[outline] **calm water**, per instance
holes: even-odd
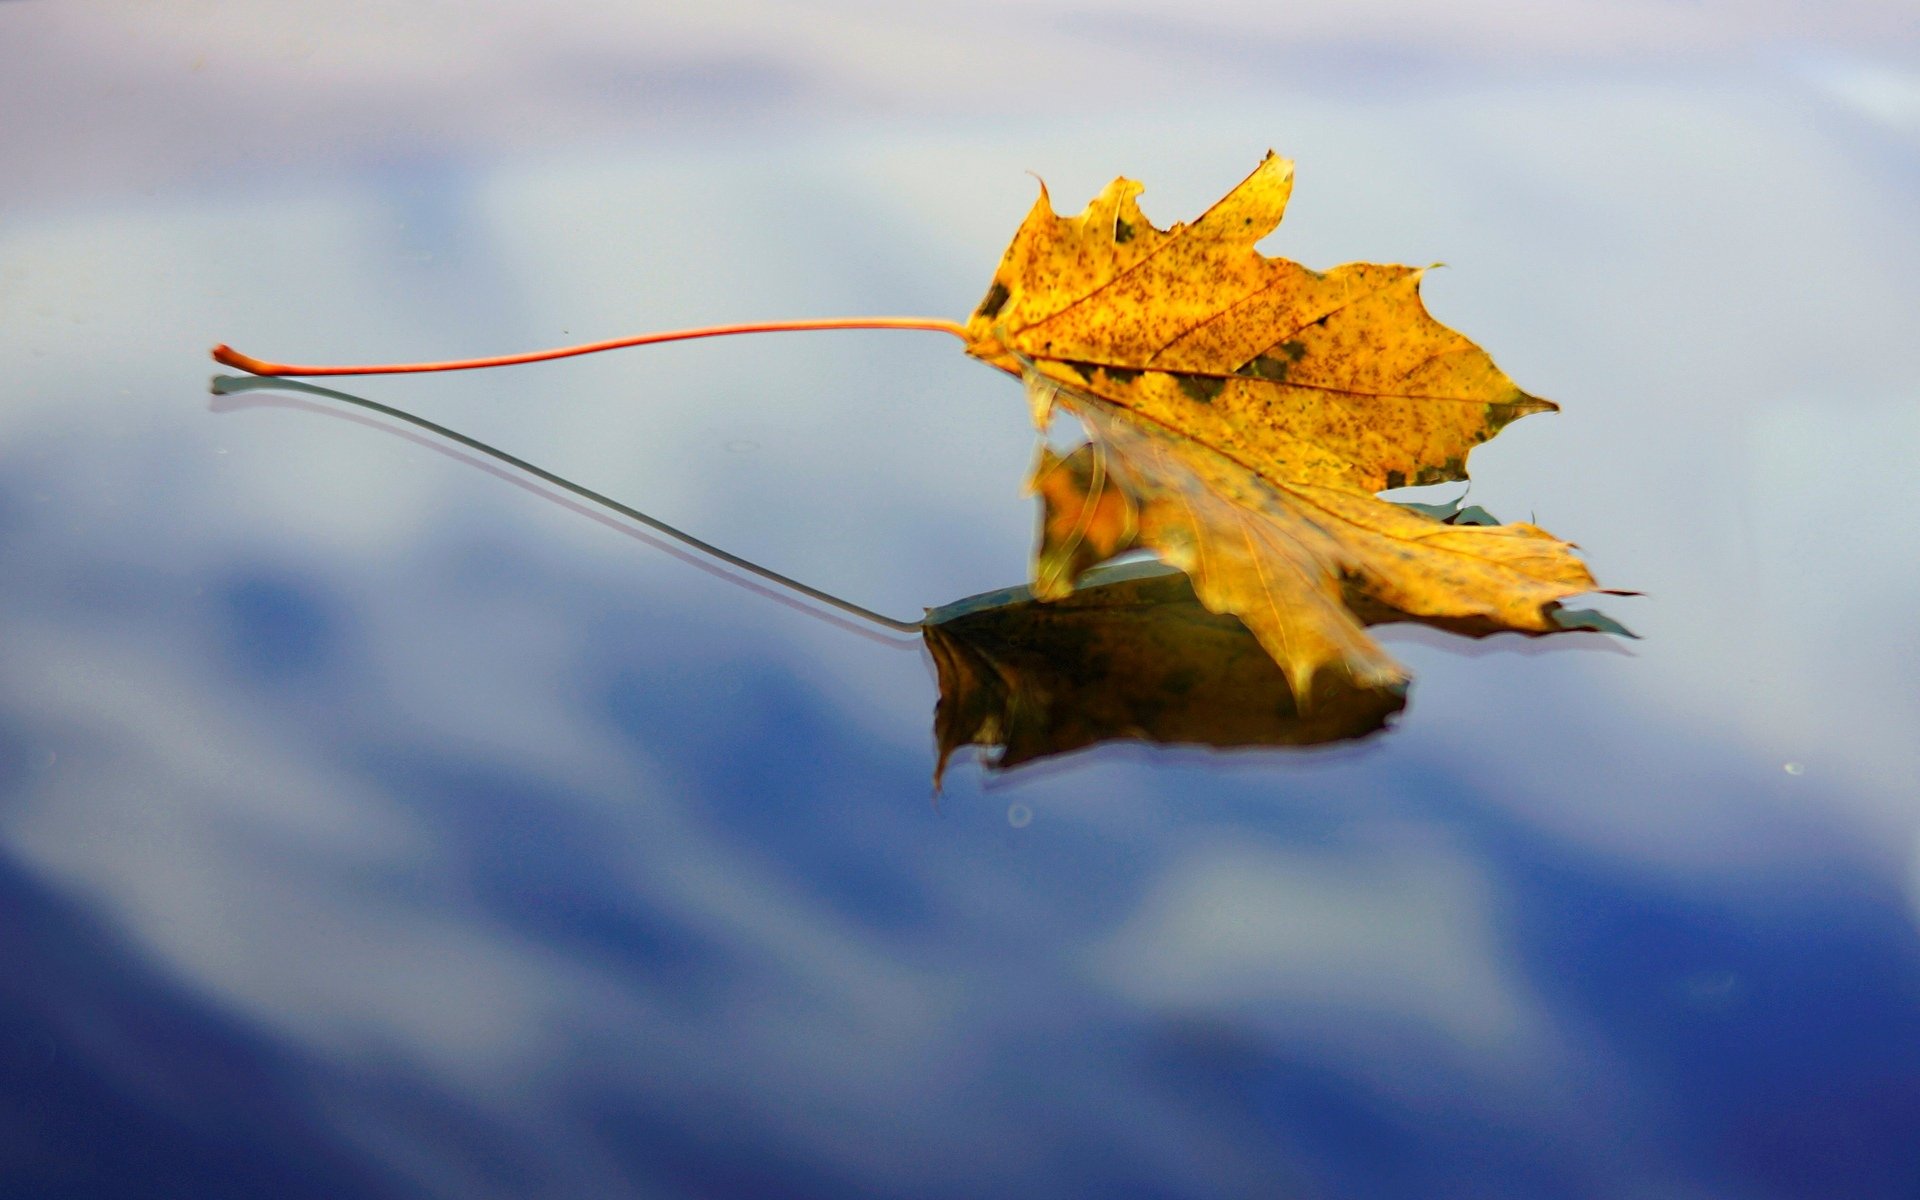
[[[1919,506],[1920,36],[1900,4],[1550,8],[1528,18],[1322,8],[796,5],[605,6],[61,5],[25,0],[0,15],[0,1195],[26,1197],[990,1196],[1723,1198],[1920,1196]],[[850,629],[394,424],[307,396],[208,397],[210,343],[302,360],[452,357],[716,321],[868,312],[965,316],[1043,175],[1064,210],[1126,172],[1159,223],[1194,216],[1273,146],[1299,163],[1293,209],[1266,249],[1308,262],[1441,260],[1427,302],[1565,412],[1525,420],[1474,456],[1473,502],[1578,540],[1642,642],[1385,635],[1418,680],[1394,732],[1342,748],[1226,754],[1111,747],[993,777],[963,754],[931,803],[933,670],[916,642]],[[1022,580],[1034,517],[1019,485],[1032,450],[1020,388],[933,334],[853,333],[669,346],[502,372],[361,382],[351,390],[456,427],[814,585],[899,617]]]

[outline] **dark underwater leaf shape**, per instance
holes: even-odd
[[[930,611],[922,629],[938,673],[936,788],[954,751],[968,744],[1000,749],[986,765],[998,770],[1116,739],[1220,747],[1305,746],[1356,738],[1378,730],[1405,705],[1404,689],[1396,685],[1362,687],[1335,673],[1321,673],[1304,714],[1282,670],[1240,619],[1202,607],[1187,576],[1154,562],[1096,567],[1060,600],[1041,601],[1025,586],[977,596]]]

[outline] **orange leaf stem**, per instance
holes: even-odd
[[[900,317],[850,317],[757,322],[659,332],[505,356],[433,362],[369,365],[298,365],[269,362],[240,353],[223,344],[213,347],[212,356],[217,362],[258,375],[275,376],[368,375],[463,370],[532,363],[628,347],[684,340],[755,333],[871,329],[900,329],[945,332],[970,341],[963,325],[940,318]]]

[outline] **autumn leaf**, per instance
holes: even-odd
[[[1517,417],[1557,407],[1523,392],[1475,344],[1431,318],[1419,300],[1420,268],[1351,263],[1323,273],[1255,251],[1254,244],[1277,228],[1292,190],[1293,164],[1270,153],[1256,170],[1193,224],[1160,231],[1136,207],[1141,184],[1118,178],[1077,217],[1056,216],[1044,190],[1005,253],[986,298],[968,322],[969,352],[1018,376],[1030,369],[1063,386],[1083,390],[1235,457],[1253,470],[1293,480],[1369,491],[1465,478],[1466,453]]]
[[[1083,421],[1094,447],[1078,477],[1062,476],[1062,459],[1044,457],[1031,483],[1046,498],[1080,493],[1086,511],[1049,515],[1035,559],[1035,594],[1061,598],[1087,567],[1128,549],[1145,548],[1188,574],[1203,605],[1241,618],[1304,696],[1321,668],[1336,664],[1360,686],[1392,685],[1406,674],[1366,633],[1347,601],[1348,591],[1410,615],[1533,632],[1556,632],[1559,600],[1597,587],[1572,546],[1531,525],[1455,526],[1377,498],[1376,490],[1465,478],[1469,451],[1518,417],[1556,407],[1521,391],[1478,346],[1431,318],[1418,298],[1419,269],[1354,263],[1322,273],[1253,249],[1279,222],[1293,184],[1291,164],[1270,154],[1253,173],[1193,224],[1157,230],[1134,204],[1141,185],[1117,179],[1077,217],[1058,217],[1044,192],[1012,240],[986,297],[968,324],[969,352],[1024,379],[1038,426],[1059,406]]]
[[[1188,574],[1201,604],[1244,621],[1301,697],[1313,697],[1315,676],[1334,667],[1360,687],[1397,686],[1406,674],[1365,632],[1363,617],[1378,610],[1473,633],[1504,629],[1532,633],[1616,626],[1596,616],[1584,623],[1559,606],[1562,599],[1597,587],[1572,546],[1529,524],[1470,526],[1383,501],[1374,492],[1465,478],[1469,452],[1516,418],[1556,407],[1519,389],[1479,347],[1425,312],[1417,267],[1354,263],[1323,272],[1257,252],[1254,244],[1277,228],[1292,190],[1292,164],[1269,153],[1252,174],[1192,224],[1159,230],[1138,209],[1139,183],[1118,178],[1075,218],[1056,215],[1044,189],[1005,253],[985,298],[965,325],[928,317],[848,317],[759,322],[654,333],[495,358],[368,366],[289,366],[215,347],[215,360],[263,375],[340,375],[452,370],[541,361],[627,346],[749,333],[862,329],[936,330],[962,337],[969,353],[1024,380],[1035,421],[1044,430],[1057,407],[1079,418],[1092,438],[1085,456],[1043,458],[1031,482],[1050,505],[1035,558],[1034,593],[1043,600],[1067,597],[1090,567],[1134,548],[1149,551]]]
[[[938,675],[936,789],[953,752],[967,744],[999,748],[987,765],[998,770],[1116,739],[1218,747],[1303,746],[1355,738],[1379,729],[1406,704],[1403,688],[1358,686],[1329,674],[1317,680],[1312,705],[1300,706],[1286,677],[1240,620],[1203,608],[1186,576],[1155,563],[1100,567],[1066,598],[1042,603],[1028,587],[985,594],[929,611],[923,629]]]

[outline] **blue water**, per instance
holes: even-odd
[[[898,1196],[1759,1198],[1920,1196],[1920,834],[1910,611],[1920,591],[1909,465],[1920,435],[1911,315],[1920,305],[1920,48],[1876,7],[1442,19],[1351,27],[1327,13],[1123,13],[1091,24],[1063,7],[896,12],[849,5],[379,13],[305,6],[223,16],[0,5],[0,107],[0,161],[0,893],[0,1196]],[[1579,541],[1641,641],[1382,635],[1417,676],[1407,710],[1386,735],[1339,747],[1230,753],[1114,745],[994,776],[962,753],[932,796],[934,672],[919,644],[795,601],[429,437],[309,396],[208,397],[208,344],[295,358],[445,357],[722,320],[864,312],[964,316],[1043,175],[1066,211],[1123,171],[1161,224],[1195,215],[1273,146],[1299,162],[1295,205],[1268,249],[1309,262],[1446,260],[1427,302],[1565,412],[1523,420],[1474,455],[1473,502]],[[361,381],[352,390],[464,430],[806,582],[898,617],[1023,580],[1034,515],[1019,486],[1033,446],[1019,389],[934,335],[849,334],[674,346],[479,375]]]

